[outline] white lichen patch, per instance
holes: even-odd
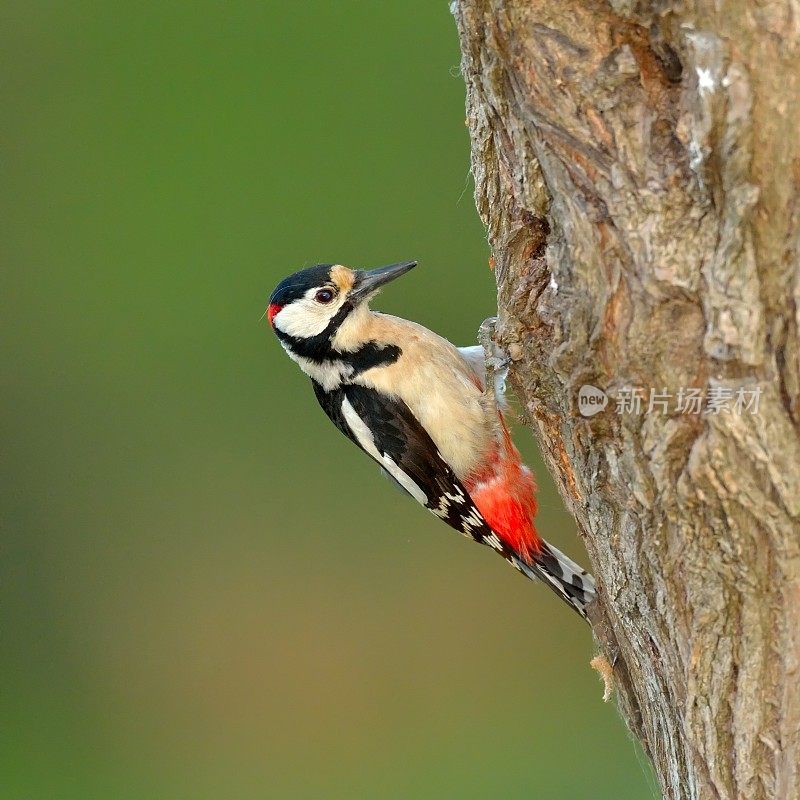
[[[714,91],[717,85],[713,71],[709,68],[698,67],[696,70],[698,89],[701,94],[712,92]]]

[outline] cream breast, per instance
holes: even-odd
[[[470,365],[450,342],[418,324],[389,315],[366,311],[370,318],[357,320],[359,338],[365,337],[379,343],[396,342],[402,349],[402,354],[396,363],[368,370],[355,378],[355,382],[398,397],[403,400],[434,441],[443,457],[462,480],[479,465],[491,448],[492,428],[482,401],[482,394]],[[350,326],[344,324],[334,343],[338,349],[355,349],[356,341],[348,342]]]

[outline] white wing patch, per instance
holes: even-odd
[[[429,499],[419,486],[395,463],[391,457],[385,454],[381,454],[375,445],[373,436],[369,428],[359,416],[345,396],[341,406],[344,419],[360,445],[366,452],[380,463],[384,468],[413,498],[426,507]]]

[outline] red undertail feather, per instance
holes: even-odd
[[[466,480],[466,487],[473,501],[488,524],[504,543],[530,564],[541,550],[541,540],[536,531],[534,521],[538,506],[535,495],[537,487],[531,471],[522,463],[520,455],[513,443],[501,418],[502,434],[501,442],[480,471]]]

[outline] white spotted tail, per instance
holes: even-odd
[[[516,556],[512,556],[511,563],[529,578],[537,578],[542,581],[563,600],[585,619],[588,619],[586,609],[596,596],[596,588],[593,576],[552,545],[543,540],[540,552],[535,555],[533,566]]]

